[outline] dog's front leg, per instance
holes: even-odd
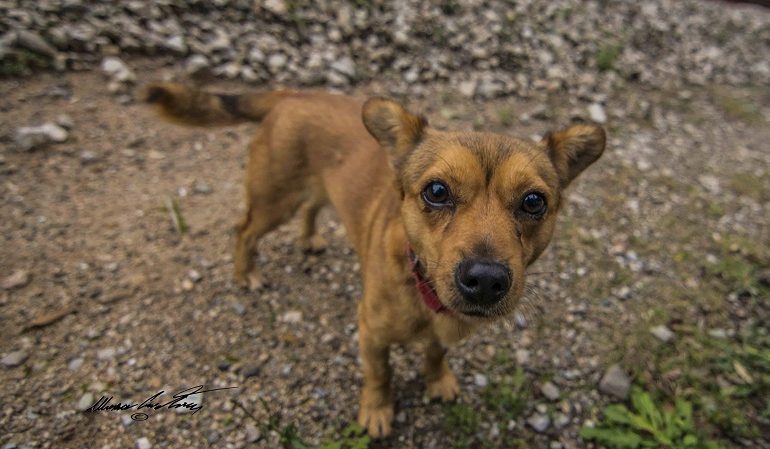
[[[424,372],[426,383],[428,397],[432,399],[437,398],[446,401],[453,400],[459,392],[459,383],[449,367],[446,355],[448,350],[436,339],[432,339],[425,345],[425,357]]]
[[[375,438],[388,435],[391,431],[391,424],[393,419],[394,411],[391,388],[391,368],[389,364],[389,344],[380,340],[367,327],[363,319],[359,319],[359,337],[360,355],[362,360],[364,381],[361,394],[358,421],[361,426],[367,429],[368,434]]]

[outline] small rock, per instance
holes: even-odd
[[[16,367],[20,365],[26,361],[28,357],[27,353],[23,351],[14,351],[6,355],[0,360],[0,364],[5,368],[11,368]]]
[[[557,401],[560,397],[560,391],[553,383],[549,381],[544,383],[540,388],[542,394],[547,398],[552,401]]]
[[[716,328],[708,331],[709,335],[714,338],[723,339],[727,337],[727,333],[724,329]]]
[[[184,278],[181,283],[181,287],[183,291],[191,291],[194,287],[194,282],[187,278]]]
[[[276,73],[282,69],[286,64],[288,60],[287,56],[281,53],[274,53],[269,56],[267,63],[269,69],[271,73]]]
[[[719,179],[714,176],[710,175],[702,175],[698,177],[699,183],[710,193],[714,194],[718,194],[721,192],[721,188]]]
[[[615,364],[610,366],[602,378],[599,385],[599,390],[606,394],[614,396],[620,399],[626,399],[631,385],[631,380],[619,365]]]
[[[115,348],[109,347],[107,348],[101,349],[97,351],[97,358],[100,360],[109,360],[115,357],[116,352],[117,352]]]
[[[146,437],[143,437],[136,440],[136,449],[150,449],[152,448],[152,444],[150,442]]]
[[[198,194],[208,195],[208,194],[212,193],[213,189],[206,183],[202,181],[196,181],[193,186],[193,191]]]
[[[17,33],[17,45],[28,50],[50,57],[54,57],[58,51],[53,47],[44,39],[38,34],[34,32],[25,30],[19,30]]]
[[[517,349],[515,352],[515,357],[518,365],[527,365],[530,359],[530,353],[528,350],[524,349]]]
[[[196,54],[191,56],[186,60],[185,65],[185,70],[189,76],[190,75],[198,74],[210,67],[209,59],[205,56],[200,54]]]
[[[674,332],[664,325],[660,325],[650,328],[650,332],[657,338],[663,342],[668,342],[672,340],[675,336]]]
[[[261,436],[259,429],[254,425],[249,423],[245,427],[246,439],[247,443],[253,443],[257,441]]]
[[[301,312],[299,311],[289,311],[284,314],[281,319],[283,322],[290,323],[298,323],[302,321],[303,317]]]
[[[80,159],[81,163],[86,164],[90,164],[95,162],[98,161],[99,157],[95,152],[89,150],[85,150],[80,153]]]
[[[474,377],[474,383],[479,387],[486,387],[488,384],[488,379],[486,375],[482,374],[475,374]]]
[[[274,14],[281,16],[287,13],[288,9],[286,2],[283,0],[264,0],[263,7]]]
[[[217,364],[217,368],[221,371],[225,372],[229,370],[231,366],[232,365],[230,361],[226,360],[222,360]]]
[[[602,105],[598,103],[593,103],[588,107],[588,111],[590,119],[598,123],[606,123],[607,117],[606,113]]]
[[[201,406],[203,401],[203,393],[198,393],[194,394],[188,396],[183,402],[190,404],[194,404],[197,406]],[[192,413],[190,409],[186,407],[180,407],[176,409],[176,414]]]
[[[207,435],[207,440],[210,445],[214,444],[218,442],[221,436],[218,431],[212,431]]]
[[[58,143],[66,141],[68,137],[68,133],[65,129],[58,125],[53,123],[46,123],[40,126],[22,127],[17,129],[15,139],[16,144],[21,151],[28,151],[34,148],[51,143]]]
[[[555,416],[554,422],[554,426],[557,428],[562,428],[566,426],[570,423],[570,417],[563,413],[557,413]]]
[[[134,74],[124,62],[119,58],[112,56],[103,59],[101,67],[102,71],[112,80],[122,83],[126,83],[133,82],[136,78]]]
[[[259,375],[261,369],[261,365],[255,364],[250,364],[252,365],[247,365],[243,368],[242,373],[245,378],[255,377]]]
[[[190,269],[187,274],[188,277],[191,281],[196,282],[200,281],[202,279],[202,275],[198,271],[194,269]]]
[[[345,86],[349,84],[349,79],[341,74],[334,71],[330,71],[325,74],[326,80],[329,84],[333,86],[340,87]]]
[[[94,397],[92,393],[90,392],[86,392],[79,400],[77,405],[77,409],[83,411],[87,409],[93,405],[94,403]]]
[[[59,114],[56,119],[56,124],[66,129],[67,130],[71,130],[74,126],[74,122],[70,115],[66,114]]]
[[[22,270],[16,270],[2,281],[2,289],[9,290],[26,286],[30,281],[30,276],[28,271]]]
[[[465,96],[465,97],[469,98],[473,97],[476,91],[477,83],[475,80],[467,80],[469,81],[464,81],[459,84],[458,89],[461,95]]]
[[[171,37],[164,42],[166,48],[172,51],[183,55],[187,53],[188,48],[184,40],[183,36],[179,35]]]
[[[356,71],[354,61],[349,57],[346,56],[332,63],[330,66],[332,69],[344,75],[349,78],[355,77]]]
[[[72,371],[76,371],[77,370],[83,365],[84,361],[84,359],[80,357],[78,357],[73,359],[68,362],[68,369]]]
[[[540,433],[544,432],[550,425],[550,418],[546,415],[536,413],[529,417],[526,422],[537,432]]]
[[[241,316],[245,314],[246,310],[245,306],[239,302],[235,302],[231,304],[231,306],[233,310],[237,315]]]

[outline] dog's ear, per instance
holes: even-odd
[[[590,123],[572,125],[565,129],[551,133],[543,138],[542,142],[545,146],[549,156],[558,174],[562,189],[566,186],[586,168],[596,161],[602,154],[605,148],[606,136],[604,129],[598,125]]]
[[[394,167],[398,166],[400,161],[415,147],[420,140],[427,125],[427,121],[424,117],[412,114],[396,101],[384,98],[371,98],[364,105],[362,111],[363,123],[369,132],[387,152],[391,163]]]

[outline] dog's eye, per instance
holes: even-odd
[[[436,208],[447,206],[451,204],[451,200],[449,188],[441,182],[437,181],[431,181],[424,189],[422,193],[423,200],[430,206]]]
[[[532,192],[525,195],[522,201],[520,208],[523,212],[533,216],[540,216],[544,214],[546,210],[547,206],[545,198],[542,194],[536,192]]]

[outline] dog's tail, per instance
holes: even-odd
[[[145,102],[156,105],[161,115],[170,121],[185,125],[206,126],[231,125],[249,121],[258,122],[279,102],[283,99],[297,94],[290,91],[270,91],[258,93],[238,94],[226,94],[209,92],[178,83],[168,82],[159,82],[150,84],[144,88],[140,95]]]

